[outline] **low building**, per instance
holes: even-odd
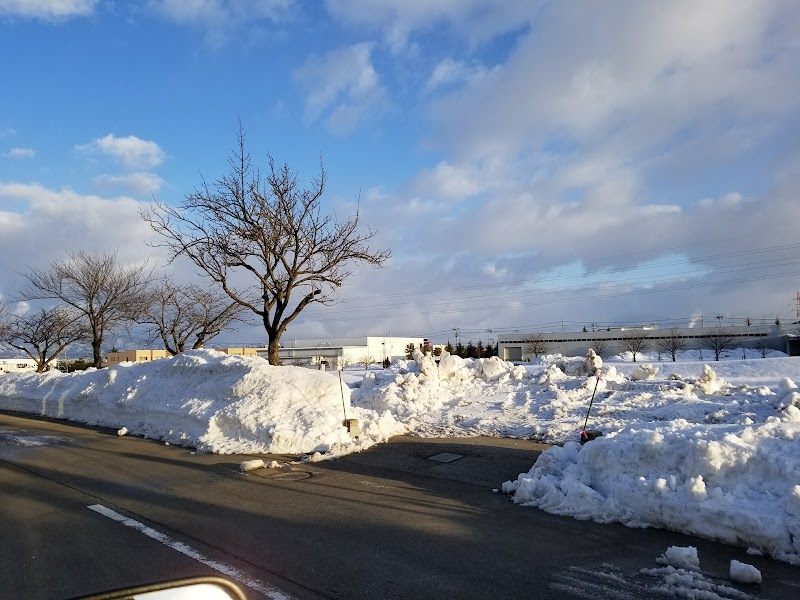
[[[337,369],[350,365],[369,363],[380,364],[386,359],[405,358],[407,345],[411,344],[420,348],[429,343],[426,338],[385,336],[381,337],[328,338],[294,339],[285,342],[279,349],[279,357],[283,365],[322,366],[331,369]],[[146,362],[171,356],[166,350],[136,349],[106,353],[102,366],[111,366],[126,362]],[[264,347],[230,347],[228,348],[209,348],[216,351],[231,355],[268,357],[268,349]]]
[[[320,366],[331,369],[339,369],[349,365],[370,363],[379,364],[388,359],[404,358],[409,344],[421,348],[429,342],[426,338],[387,336],[366,336],[364,337],[295,339],[285,340],[279,351],[280,364],[293,365]],[[268,349],[258,349],[258,355],[268,359]]]
[[[647,334],[647,351],[658,351],[658,343],[674,337],[684,339],[686,350],[707,349],[709,341],[723,330],[733,337],[731,346],[735,348],[757,348],[762,345],[792,355],[792,351],[800,349],[789,341],[791,338],[781,325],[764,325],[657,329],[653,327],[637,328],[620,328],[595,331],[540,333],[536,332],[505,334],[498,335],[498,355],[505,360],[516,361],[528,360],[531,356],[533,343],[539,343],[546,347],[546,353],[558,353],[568,356],[584,356],[591,347],[604,358],[624,352],[624,340],[628,335]]]
[[[148,349],[135,349],[133,350],[110,352],[106,354],[102,363],[104,367],[112,366],[124,362],[146,362],[170,356],[166,350],[162,349],[158,350]]]
[[[171,356],[167,350],[163,349],[136,349],[132,350],[109,352],[104,356],[103,367],[113,366],[125,362],[147,362],[163,358],[167,358]],[[230,348],[213,348],[215,351],[231,355],[256,356],[259,349],[255,348],[236,347]]]
[[[0,358],[0,374],[6,373],[23,372],[35,372],[37,365],[36,360],[29,358]]]

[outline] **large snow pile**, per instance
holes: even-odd
[[[581,446],[575,441],[543,453],[530,472],[503,486],[504,491],[513,493],[514,502],[540,507],[548,512],[601,522],[619,522],[632,527],[652,526],[685,532],[733,544],[743,544],[795,564],[800,562],[800,409],[790,406],[760,424],[697,425],[680,419],[661,425],[651,423],[632,425]]]
[[[530,438],[563,445],[544,452],[530,471],[503,485],[516,502],[583,519],[665,528],[741,545],[800,565],[800,390],[800,359],[787,357],[713,362],[713,368],[700,361],[604,364],[597,356],[579,357],[547,356],[527,365],[515,365],[496,358],[470,360],[444,354],[439,363],[418,352],[412,361],[398,361],[389,369],[343,373],[348,386],[340,387],[338,375],[297,367],[272,367],[263,359],[229,356],[209,351],[195,351],[170,359],[73,374],[8,374],[0,377],[0,408],[126,429],[132,433],[221,453],[326,453],[329,457],[357,451],[404,431],[422,436],[497,436]],[[588,427],[601,430],[604,436],[581,446],[576,443],[594,394]],[[341,422],[346,417],[360,419],[361,438],[353,440]]]
[[[433,357],[417,352],[413,361],[397,361],[390,370],[367,373],[359,389],[354,390],[353,401],[355,405],[380,411],[388,410],[414,434],[422,436],[474,436],[478,435],[534,438],[542,441],[558,443],[577,435],[576,423],[585,411],[596,382],[595,377],[587,377],[588,371],[598,368],[602,361],[588,361],[582,358],[549,357],[548,365],[526,366],[516,365],[495,357],[483,359],[464,359],[444,352],[437,367]],[[604,380],[599,386],[604,389],[608,381],[624,381],[613,366],[602,370]]]
[[[484,359],[464,359],[444,353],[438,366],[431,357],[418,354],[413,361],[397,361],[391,369],[368,372],[353,391],[353,405],[380,411],[389,411],[413,433],[422,436],[494,436],[531,438],[542,442],[560,444],[578,440],[578,432],[584,423],[592,393],[596,392],[588,427],[608,432],[619,430],[633,423],[664,422],[680,418],[692,423],[738,423],[748,419],[758,423],[775,414],[778,407],[800,397],[800,393],[779,383],[787,375],[800,380],[800,361],[790,358],[763,359],[714,363],[716,371],[703,363],[630,363],[604,364],[595,357],[546,356],[529,365],[515,365],[495,357]]]
[[[0,408],[110,427],[125,427],[130,433],[218,453],[301,453],[318,451],[336,455],[362,449],[405,430],[389,415],[350,406],[348,386],[340,386],[337,375],[298,367],[273,367],[261,358],[231,356],[208,350],[198,350],[147,363],[126,363],[110,368],[66,375],[56,372],[44,374],[7,374],[0,378]],[[343,424],[345,406],[348,418],[359,418],[362,433],[358,440],[352,439]]]
[[[495,359],[465,360],[445,355],[438,368],[430,358],[417,355],[415,361],[397,364],[394,371],[369,374],[352,399],[358,405],[388,411],[418,434],[525,436],[565,444],[544,452],[530,472],[502,486],[518,503],[535,506],[556,514],[639,527],[661,527],[753,548],[792,563],[800,564],[800,407],[800,392],[788,373],[797,378],[800,360],[789,358],[720,362],[713,368],[703,363],[597,364],[596,358],[543,357],[535,365],[517,366]],[[588,424],[605,435],[581,447],[577,442],[594,389],[598,390]]]

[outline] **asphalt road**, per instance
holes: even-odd
[[[119,438],[114,431],[0,413],[0,561],[0,598],[61,599],[127,586],[196,575],[225,574],[239,580],[250,598],[312,599],[435,598],[605,598],[621,600],[664,596],[653,589],[664,581],[642,573],[670,546],[697,546],[705,576],[725,585],[731,558],[754,564],[763,572],[764,584],[738,588],[758,599],[800,598],[800,568],[745,554],[744,550],[673,533],[583,522],[515,505],[493,488],[531,468],[542,447],[529,441],[497,439],[431,440],[405,437],[335,461],[298,464],[240,474],[238,465],[249,457],[211,455],[128,436]],[[442,452],[462,456],[447,464],[428,459]],[[284,463],[297,457],[263,456]]]

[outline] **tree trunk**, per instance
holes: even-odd
[[[92,342],[92,345],[94,366],[99,369],[102,368],[102,360],[101,349],[102,339],[95,338]]]
[[[279,349],[279,338],[270,336],[268,347],[268,360],[271,365],[280,366]]]

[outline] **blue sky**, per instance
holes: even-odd
[[[794,244],[799,213],[800,52],[795,35],[800,28],[800,9],[794,1],[556,2],[453,0],[333,0],[310,2],[291,0],[155,0],[136,2],[93,0],[0,0],[0,294],[10,299],[22,284],[18,273],[80,247],[118,248],[121,258],[165,264],[137,213],[153,199],[176,203],[201,182],[223,174],[240,118],[254,158],[270,153],[310,180],[321,156],[330,176],[325,208],[345,216],[359,203],[363,223],[379,230],[375,245],[393,250],[393,258],[383,270],[360,269],[340,292],[338,305],[306,311],[293,327],[294,337],[396,333],[441,338],[456,327],[479,339],[495,331],[551,324],[686,322],[699,313],[754,318],[794,318],[793,298],[800,287],[800,244]],[[189,268],[176,264],[176,277],[189,277]],[[257,332],[245,332],[246,342],[262,341]]]

